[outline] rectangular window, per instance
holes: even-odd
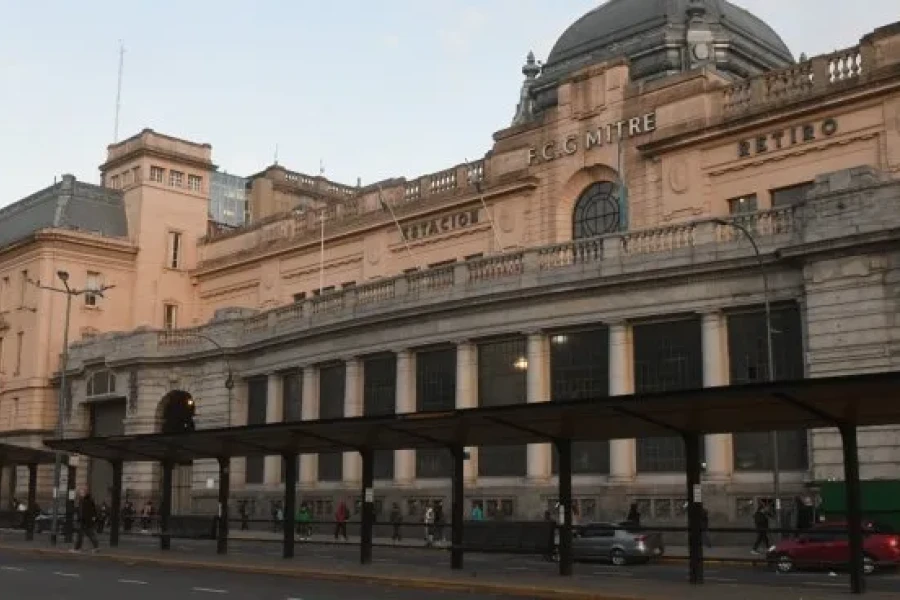
[[[150,171],[150,180],[157,183],[163,183],[165,173],[165,169],[155,166],[151,166]]]
[[[729,214],[734,215],[757,212],[758,208],[757,198],[756,194],[750,194],[739,197],[730,199],[728,201]]]
[[[248,380],[247,411],[247,425],[261,425],[266,423],[267,417],[267,402],[268,386],[266,376]],[[246,460],[245,483],[250,484],[262,484],[264,480],[264,456],[248,456]]]
[[[110,178],[110,187],[114,189],[118,189],[121,187],[120,183],[120,179],[118,175],[115,175]]]
[[[416,352],[416,412],[453,410],[455,408],[457,347],[450,347]],[[453,466],[450,454],[442,448],[424,448],[416,451],[416,478],[444,478],[451,477]]]
[[[133,180],[135,183],[139,183],[141,179],[141,171],[140,167],[134,167],[132,170],[133,176]]]
[[[691,319],[641,324],[633,326],[633,349],[635,392],[640,394],[702,388],[702,352],[700,319]],[[683,441],[680,437],[638,438],[636,457],[638,473],[684,472],[685,458]],[[701,443],[701,458],[705,448]]]
[[[132,183],[132,171],[129,170],[122,173],[122,177],[123,185],[128,185]]]
[[[29,281],[29,275],[27,270],[22,270],[20,276],[20,290],[19,307],[21,308],[25,306],[27,290],[27,288]]]
[[[98,304],[99,296],[91,291],[101,289],[101,277],[100,273],[87,271],[84,299],[85,306],[92,307],[96,307]]]
[[[288,422],[300,421],[302,417],[302,394],[303,372],[298,370],[290,372],[285,374],[282,381],[283,421]]]
[[[4,338],[0,336],[0,373],[4,372],[3,365],[3,358],[4,342]]]
[[[7,303],[8,301],[8,297],[10,286],[10,280],[8,276],[5,276],[0,283],[0,313],[4,312],[9,309]]]
[[[171,330],[177,328],[177,311],[178,307],[174,304],[164,304],[164,329]]]
[[[391,415],[395,413],[396,403],[396,356],[392,353],[370,357],[363,361],[363,407],[365,416]],[[394,475],[394,458],[392,450],[377,450],[374,455],[374,478],[379,479],[392,479]]]
[[[195,175],[188,175],[188,186],[191,191],[200,192],[202,189],[202,177]]]
[[[176,187],[181,188],[184,184],[184,173],[170,169],[169,174],[169,185],[172,187]]]
[[[526,340],[523,335],[512,338],[479,343],[477,347],[477,380],[479,405],[485,407],[525,403],[527,398],[527,357]],[[527,455],[526,446],[483,446],[479,448],[478,461],[478,475],[482,477],[494,477],[525,476],[527,472]]]
[[[24,332],[18,332],[17,337],[16,355],[16,359],[14,373],[16,376],[20,375],[22,362],[24,339]]]
[[[807,195],[812,189],[814,185],[813,182],[804,182],[804,183],[771,190],[772,208],[776,208],[795,205],[805,201]]]
[[[182,234],[179,232],[170,231],[168,235],[168,250],[167,267],[173,269],[178,269],[181,267],[182,249]]]

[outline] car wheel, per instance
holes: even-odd
[[[875,560],[871,557],[867,555],[863,557],[863,570],[865,574],[869,575],[875,572],[876,568],[876,564]]]
[[[788,555],[784,554],[781,554],[777,556],[775,564],[777,572],[782,573],[789,573],[795,570],[795,564],[792,558]]]
[[[616,549],[612,551],[610,558],[613,565],[618,566],[625,566],[627,563],[627,558],[624,552],[620,549]]]

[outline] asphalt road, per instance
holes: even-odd
[[[129,566],[115,562],[71,560],[0,553],[0,595],[5,600],[28,600],[32,598],[44,600],[153,600],[201,600],[205,598],[227,598],[256,600],[510,600],[504,597],[450,592],[415,590],[367,585],[306,581],[280,577],[234,574],[221,571],[183,570],[141,566]]]
[[[805,587],[811,589],[838,591],[849,587],[849,579],[844,573],[833,574],[826,572],[803,572],[781,575],[763,566],[716,564],[709,563],[704,570],[707,582],[725,584],[750,584],[783,587]],[[670,582],[685,582],[688,575],[687,561],[671,563],[654,563],[647,565],[633,565],[623,568],[601,563],[579,563],[574,566],[575,577],[599,580],[606,578],[624,578],[635,581],[646,580]],[[523,571],[532,574],[545,574],[549,578],[558,577],[558,566],[539,557],[496,554],[470,554],[465,555],[465,568],[470,571],[508,575]],[[391,566],[412,565],[450,570],[450,552],[443,551],[403,548],[375,547],[373,551],[373,569],[389,571]],[[307,568],[354,565],[360,560],[358,547],[335,544],[302,544],[297,542],[294,561]],[[229,541],[229,553],[277,560],[281,558],[281,545],[277,543],[252,541]],[[172,541],[172,550],[178,554],[190,553],[196,556],[215,557],[215,541],[177,539]],[[876,591],[895,591],[900,595],[900,570],[876,574],[868,578],[869,589]],[[122,548],[158,549],[158,540],[154,538],[128,537],[123,539]]]

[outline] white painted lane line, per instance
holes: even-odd
[[[720,583],[734,583],[739,580],[735,578],[715,577],[705,577],[705,580],[708,581]]]
[[[119,578],[118,583],[126,584],[141,585],[148,585],[148,582],[139,580],[127,579],[120,579]]]
[[[57,576],[71,578],[80,578],[81,576],[82,575],[76,573],[54,572],[53,574]]]
[[[17,572],[22,572],[26,569],[20,567],[8,566],[1,566],[0,570],[4,571]]]
[[[192,587],[192,591],[205,593],[224,594],[230,593],[226,590],[212,588],[196,587]]]
[[[594,571],[593,574],[597,576],[627,577],[634,577],[634,573],[626,571],[620,571],[609,570],[607,571]]]
[[[842,588],[848,585],[845,583],[818,582],[801,582],[801,585],[811,586],[818,587],[840,587]]]
[[[505,567],[505,570],[514,571],[528,571],[533,570],[529,567],[523,566],[508,566],[510,567]]]

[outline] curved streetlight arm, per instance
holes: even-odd
[[[771,382],[775,381],[775,364],[773,350],[773,330],[771,317],[770,296],[767,272],[757,243],[754,236],[747,227],[735,221],[720,219],[713,219],[714,223],[730,227],[739,231],[747,238],[753,249],[761,275],[763,284],[767,354],[767,381]],[[780,499],[780,482],[779,449],[777,432],[772,431],[770,435],[770,442],[772,450],[772,466],[774,483],[775,507],[775,512],[778,528],[782,527]]]

